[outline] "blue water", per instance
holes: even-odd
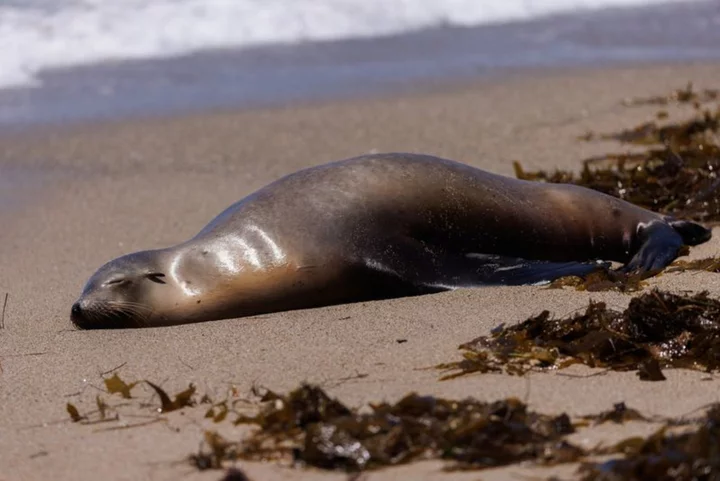
[[[166,115],[215,109],[271,106],[303,101],[363,96],[396,90],[430,81],[458,80],[526,68],[580,66],[652,61],[717,60],[720,56],[720,1],[711,0],[625,9],[613,9],[555,16],[528,21],[466,27],[452,26],[431,28],[393,36],[232,49],[224,48],[171,58],[108,62],[39,73],[41,87],[0,90],[0,130],[43,124]]]
[[[296,44],[357,38],[376,38],[447,26],[470,27],[512,21],[537,19],[559,13],[596,11],[611,7],[626,7],[672,3],[687,4],[698,0],[502,0],[293,0],[0,0],[0,78],[0,87],[39,84],[38,74],[51,68],[84,65],[110,60],[163,58],[218,48],[240,48],[276,44]]]

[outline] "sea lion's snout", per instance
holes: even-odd
[[[71,320],[75,325],[79,327],[79,323],[82,323],[83,310],[79,301],[77,301],[72,305],[71,310]]]
[[[73,325],[80,329],[92,329],[97,327],[93,321],[94,317],[88,309],[86,304],[80,299],[73,304],[70,311],[70,318]]]
[[[72,306],[70,310],[70,317],[71,321],[77,328],[82,329],[90,329],[94,327],[91,321],[93,316],[91,314],[88,310],[85,301],[84,303],[82,299],[78,299]]]
[[[73,304],[71,308],[71,317],[74,319],[81,317],[82,313],[82,308],[79,301]]]
[[[141,304],[119,300],[105,299],[99,296],[97,292],[92,292],[88,295],[84,295],[70,307],[70,319],[73,325],[80,329],[116,329],[140,327],[143,323],[145,310]]]

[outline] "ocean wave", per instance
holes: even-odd
[[[0,4],[0,87],[39,85],[38,74],[46,69],[95,63],[102,61],[176,56],[214,48],[237,48],[279,43],[292,43],[383,36],[442,26],[471,26],[505,21],[528,20],[562,12],[613,7],[669,3],[674,0],[507,0],[500,2],[489,0],[7,0]]]

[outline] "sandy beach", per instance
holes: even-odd
[[[0,481],[41,480],[218,480],[222,471],[197,471],[183,460],[198,449],[204,428],[217,429],[236,440],[246,431],[202,419],[207,407],[200,406],[162,415],[166,421],[135,428],[106,430],[114,424],[88,426],[70,422],[65,403],[70,402],[82,410],[93,410],[104,372],[123,365],[117,372],[125,380],[149,379],[174,393],[195,382],[200,393],[247,395],[256,383],[283,394],[305,381],[318,384],[350,406],[397,400],[409,392],[491,401],[513,396],[527,401],[532,409],[545,413],[578,415],[607,410],[620,401],[649,414],[678,416],[720,400],[718,377],[692,371],[666,370],[666,382],[641,383],[633,372],[572,378],[554,373],[536,373],[523,377],[500,374],[474,375],[440,383],[438,371],[422,368],[459,359],[458,345],[488,332],[498,324],[519,322],[546,309],[560,317],[584,307],[591,298],[622,309],[631,295],[554,290],[531,286],[483,288],[386,301],[362,303],[165,328],[111,331],[77,331],[70,325],[69,310],[88,277],[107,260],[132,251],[167,246],[189,238],[225,207],[279,177],[301,168],[369,152],[410,151],[446,157],[498,173],[512,175],[512,160],[529,169],[577,169],[582,158],[624,148],[612,142],[579,142],[576,138],[589,130],[609,131],[651,120],[658,107],[622,108],[622,98],[664,94],[691,81],[700,88],[718,88],[720,63],[677,64],[521,73],[452,85],[438,85],[371,99],[329,102],[262,110],[224,111],[164,118],[58,126],[0,136],[0,172],[12,202],[0,203],[0,300],[9,293],[4,329],[0,330]],[[558,473],[572,477],[575,465],[549,469],[516,466],[490,471],[443,473],[441,462],[427,461],[369,473],[367,481],[396,479],[435,480],[519,479]],[[277,463],[238,463],[254,481],[347,479],[347,474],[290,468]],[[649,285],[677,291],[707,291],[720,297],[720,277],[707,272],[670,273],[651,280]],[[573,440],[584,446],[652,431],[652,425],[633,423],[580,432]],[[718,254],[720,231],[712,241],[692,250],[693,259]],[[691,108],[672,108],[670,113],[691,114]],[[151,392],[140,387],[137,394],[149,401]],[[578,366],[572,374],[595,372]]]

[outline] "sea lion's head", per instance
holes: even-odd
[[[167,275],[161,261],[161,251],[143,251],[126,255],[113,260],[100,267],[87,282],[79,298],[71,307],[71,321],[77,327],[83,329],[102,329],[143,327],[155,324],[157,318],[165,312],[172,310],[174,297],[172,277]]]

